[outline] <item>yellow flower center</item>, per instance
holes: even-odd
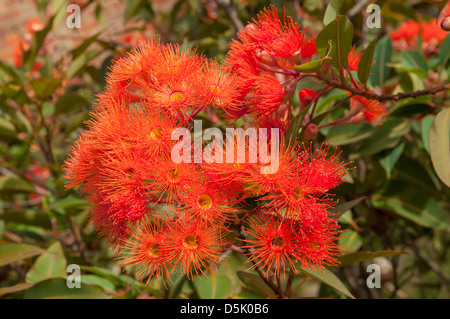
[[[175,92],[170,95],[170,102],[181,103],[182,101],[183,103],[186,98],[185,94],[183,92],[177,91],[179,92]]]
[[[197,202],[198,206],[203,209],[208,209],[212,207],[213,201],[211,197],[207,194],[202,194],[198,197]]]
[[[161,248],[159,244],[159,243],[154,242],[156,243],[152,243],[147,247],[150,256],[155,257],[159,257],[161,253]]]
[[[152,139],[156,141],[160,141],[162,139],[164,131],[163,129],[159,127],[155,127],[151,132],[150,135]]]
[[[305,196],[305,194],[301,186],[297,186],[293,191],[292,194],[294,199],[297,200],[303,199]]]
[[[210,85],[209,88],[210,92],[214,95],[216,96],[220,95],[221,91],[220,87],[217,87],[219,86],[212,84],[214,85]]]
[[[177,168],[173,168],[168,171],[166,175],[169,182],[172,183],[176,183],[180,181],[181,180],[181,176],[180,172]]]
[[[199,244],[198,241],[198,237],[197,235],[193,233],[186,234],[183,240],[183,244],[186,248],[193,249],[197,248]]]

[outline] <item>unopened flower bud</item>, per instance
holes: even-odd
[[[309,124],[304,130],[304,132],[302,138],[302,139],[306,141],[313,140],[317,137],[319,130],[318,126],[315,124]]]
[[[441,21],[441,28],[445,31],[450,31],[450,17],[447,17]]]
[[[317,95],[317,92],[313,90],[307,89],[302,89],[299,91],[300,109],[301,110],[302,110],[313,102]]]
[[[359,113],[351,118],[350,119],[347,123],[348,124],[358,124],[365,121],[366,119],[365,114],[362,112]]]
[[[268,52],[262,49],[256,49],[255,51],[255,55],[258,61],[263,64],[270,66],[275,66],[279,63],[277,63],[277,59],[269,54]]]

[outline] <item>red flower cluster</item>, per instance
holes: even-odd
[[[338,160],[338,153],[327,157],[327,146],[316,150],[281,140],[279,144],[279,168],[271,171],[259,149],[245,136],[238,135],[233,143],[245,146],[244,162],[239,160],[238,148],[223,142],[223,161],[213,161],[205,154],[202,162],[175,163],[171,156],[175,143],[171,135],[176,128],[189,127],[196,114],[203,110],[217,111],[232,119],[248,113],[262,128],[284,124],[291,110],[287,102],[287,90],[269,68],[276,65],[289,69],[301,59],[308,59],[313,53],[311,42],[290,18],[281,21],[273,8],[265,11],[238,36],[243,42],[234,41],[224,69],[216,62],[178,45],[161,43],[158,38],[142,43],[114,63],[107,77],[108,87],[99,96],[86,131],[80,136],[64,166],[68,188],[79,187],[93,205],[90,214],[95,228],[116,251],[119,263],[147,284],[159,278],[166,284],[172,273],[185,273],[189,278],[204,273],[213,265],[222,262],[223,252],[232,246],[224,236],[248,234],[242,239],[250,261],[280,277],[288,267],[295,272],[295,261],[308,266],[335,265],[339,247],[335,244],[340,228],[329,212],[335,203],[327,193],[339,184],[347,169]],[[256,144],[268,143],[273,146],[277,141],[258,138]],[[247,206],[250,201],[258,206],[249,210]],[[193,159],[195,154],[183,154]],[[215,149],[209,154],[216,157]]]
[[[230,45],[230,51],[225,62],[227,70],[236,76],[239,84],[238,89],[241,98],[239,103],[224,109],[229,119],[236,119],[246,114],[261,127],[276,127],[285,132],[289,124],[290,107],[289,100],[297,82],[292,82],[287,76],[294,66],[301,63],[310,61],[312,56],[317,54],[314,38],[308,38],[303,30],[289,17],[280,18],[275,7],[271,6],[258,15],[258,19],[249,24],[237,34],[239,40],[233,40]]]
[[[444,40],[448,33],[442,29],[436,18],[428,22],[424,21],[418,22],[411,20],[402,23],[395,31],[391,32],[390,36],[393,42],[393,48],[399,51],[404,50],[413,50],[416,48],[419,35],[421,35],[422,43],[421,43],[424,54],[428,56],[434,54],[438,51],[440,45]]]

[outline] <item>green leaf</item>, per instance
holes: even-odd
[[[99,287],[87,285],[83,285],[79,288],[68,288],[67,283],[65,279],[58,278],[54,278],[39,283],[35,285],[29,289],[25,292],[24,299],[105,299],[109,298]]]
[[[358,232],[351,230],[347,230],[341,234],[339,241],[339,246],[342,247],[347,250],[351,251],[355,251],[359,249],[362,246],[363,240],[361,236]]]
[[[55,114],[68,113],[75,110],[78,110],[89,105],[89,103],[86,99],[81,96],[73,94],[67,94],[60,97],[55,104]]]
[[[101,287],[106,291],[116,292],[116,289],[113,283],[109,280],[105,278],[99,277],[101,276],[91,275],[83,275],[80,277],[81,281],[81,285],[93,285]]]
[[[360,123],[353,125],[340,125],[332,126],[329,131],[326,139],[326,143],[332,144],[336,146],[343,145],[351,144],[367,138],[374,132],[374,128],[366,123]]]
[[[448,107],[437,114],[432,123],[429,133],[429,140],[430,154],[434,169],[435,169],[436,173],[440,179],[446,186],[450,187],[450,113],[450,107]]]
[[[143,7],[145,3],[145,1],[143,0],[131,0],[127,2],[127,6],[125,12],[124,19],[125,17],[125,22],[129,21],[132,17],[136,15]]]
[[[342,214],[349,210],[367,198],[368,197],[364,196],[349,201],[343,202],[345,203],[340,203],[334,207],[331,211],[332,214]]]
[[[439,64],[445,67],[450,58],[450,34],[448,34],[440,46],[439,50],[438,61],[439,59]]]
[[[299,65],[294,66],[293,69],[298,72],[307,73],[313,73],[318,71],[322,66],[324,62],[331,59],[330,57],[327,57],[320,59],[309,62]]]
[[[226,262],[221,264],[218,268],[217,275],[223,275],[228,277],[231,283],[232,294],[238,294],[242,287],[242,282],[236,277],[236,272],[243,267],[244,261],[240,258],[240,254],[232,253],[228,258]]]
[[[97,57],[102,52],[98,51],[88,51],[80,55],[72,61],[66,75],[69,79],[70,78],[74,76],[79,72],[86,66],[88,62]]]
[[[395,149],[384,151],[382,152],[381,157],[377,158],[381,166],[385,169],[387,178],[390,179],[392,171],[395,165],[399,159],[404,149],[405,145],[405,143],[401,143],[394,148]]]
[[[316,47],[319,54],[324,59],[327,55],[331,57],[330,63],[335,67],[339,69],[346,67],[348,64],[347,58],[352,46],[353,36],[353,24],[344,16],[339,16],[326,26],[319,34],[316,39]],[[331,43],[331,51],[329,49]]]
[[[405,254],[410,255],[408,252],[391,250],[386,250],[382,251],[360,251],[347,254],[344,255],[339,258],[339,266],[336,267],[341,267],[356,263],[373,259],[379,257],[387,257],[399,255],[403,255]]]
[[[401,137],[408,133],[410,129],[410,122],[405,118],[389,117],[381,126],[377,127],[375,131],[370,138],[366,139],[358,150],[350,155],[350,160],[362,155],[371,155],[377,153],[382,150],[394,147],[397,144]]]
[[[0,244],[0,266],[6,265],[20,260],[28,258],[45,253],[46,251],[38,247],[30,245],[24,244],[6,243],[8,244]]]
[[[237,275],[239,278],[245,285],[249,290],[261,296],[266,297],[270,296],[274,294],[273,290],[266,284],[260,276],[254,273],[241,271],[237,271]]]
[[[26,225],[36,226],[41,227],[47,229],[51,229],[51,222],[47,215],[43,213],[39,213],[31,209],[28,209],[21,211],[3,212],[0,216],[0,220]]]
[[[0,118],[0,136],[1,138],[10,139],[16,139],[18,134],[14,125],[8,119],[1,117]]]
[[[327,7],[327,8],[324,15],[323,22],[324,25],[328,25],[330,23],[334,20],[335,20],[338,15],[341,8],[344,2],[344,0],[331,0]]]
[[[376,40],[373,40],[367,47],[364,51],[362,56],[358,65],[358,70],[357,72],[359,80],[364,84],[362,85],[366,85],[369,78],[370,72],[372,66],[373,60],[376,44]]]
[[[73,61],[74,60],[77,59],[81,54],[85,52],[90,45],[96,41],[101,32],[98,32],[86,40],[81,43],[80,45],[71,52]]]
[[[427,63],[424,58],[419,52],[415,51],[402,51],[401,54],[402,55],[401,62],[399,65],[400,69],[408,72],[412,72],[418,75],[419,77],[424,78],[427,76],[428,71],[428,67]]]
[[[44,99],[51,97],[56,90],[61,86],[62,80],[61,78],[40,78],[37,80],[32,82],[31,85],[36,94],[37,97],[43,100]]]
[[[375,61],[370,70],[369,78],[371,81],[372,85],[379,86],[383,86],[389,75],[390,68],[386,63],[390,63],[392,55],[392,44],[391,40],[389,36],[386,36],[379,40],[376,45],[373,60]]]
[[[222,275],[218,275],[211,273],[206,277],[202,276],[201,278],[196,277],[194,280],[194,285],[196,288],[197,292],[201,299],[225,299],[229,297],[231,293],[231,287],[232,287],[230,279],[226,276]]]
[[[409,184],[398,181],[391,181],[384,190],[381,191],[372,195],[371,200],[372,204],[377,208],[393,212],[423,227],[432,228],[450,231],[450,222],[448,214],[429,196],[419,189]]]
[[[26,290],[33,286],[33,284],[24,283],[20,283],[13,286],[5,287],[0,287],[0,296],[1,296],[12,293],[21,291]]]
[[[291,122],[289,127],[285,134],[285,138],[286,142],[292,145],[296,139],[299,135],[300,128],[302,127],[302,123],[312,103],[309,106],[304,109],[298,114],[295,117]]]
[[[350,292],[346,286],[339,280],[333,272],[326,268],[319,270],[308,268],[303,268],[298,267],[298,270],[310,277],[320,281],[334,288],[342,293],[346,296],[350,298],[355,299],[355,298]]]
[[[4,194],[25,193],[32,193],[36,191],[35,187],[29,182],[15,175],[9,175],[7,176],[1,176],[0,179],[0,194]]]
[[[15,66],[11,64],[6,61],[0,61],[0,70],[1,70],[12,78],[15,79],[20,79],[22,83],[24,79],[24,77],[23,72],[19,72],[19,71]]]
[[[424,117],[421,122],[421,136],[424,147],[427,152],[430,153],[429,142],[429,134],[431,127],[432,124],[435,117],[436,116],[430,115],[428,115]]]
[[[88,112],[80,112],[71,117],[65,129],[65,134],[67,135],[71,132],[79,127],[82,127],[85,122],[85,121],[89,120],[90,116]]]
[[[26,278],[26,283],[36,283],[47,279],[54,278],[66,278],[67,276],[66,270],[67,266],[67,262],[62,249],[61,245],[59,241],[57,241],[48,248],[46,252],[49,252],[38,257],[35,263],[32,268],[28,272]]]

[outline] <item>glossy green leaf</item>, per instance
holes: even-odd
[[[440,46],[439,51],[438,58],[439,60],[439,64],[445,66],[450,59],[450,34],[448,34]]]
[[[398,66],[403,70],[408,72],[412,72],[418,75],[419,77],[424,78],[427,76],[428,71],[428,67],[427,63],[424,58],[419,52],[415,51],[401,51],[401,62]]]
[[[353,230],[345,230],[341,235],[339,241],[339,246],[343,248],[345,252],[346,251],[355,251],[359,249],[362,245],[363,241],[363,239],[359,233]]]
[[[0,216],[0,220],[8,221],[9,222],[21,224],[41,227],[47,229],[51,229],[51,224],[50,220],[47,215],[43,212],[39,213],[31,209],[25,209],[27,210],[15,211],[11,211],[3,212]]]
[[[78,95],[68,94],[67,94],[60,97],[55,104],[55,114],[67,113],[76,110],[78,110],[89,105],[89,102],[84,98]]]
[[[89,207],[89,203],[86,199],[77,197],[70,195],[68,196],[63,198],[56,201],[51,206],[51,208],[56,209],[83,209],[87,207]]]
[[[33,284],[25,283],[20,283],[13,286],[5,287],[0,287],[0,296],[21,291],[26,290],[33,286]]]
[[[6,118],[0,117],[0,138],[9,139],[13,139],[17,138],[18,133],[16,130],[15,126],[11,122],[10,120]]]
[[[298,268],[299,271],[310,277],[320,281],[334,288],[342,293],[346,296],[350,298],[355,299],[355,298],[344,284],[339,279],[333,272],[326,268],[319,270],[308,268]]]
[[[97,57],[102,52],[91,50],[93,51],[89,51],[85,52],[72,61],[66,75],[69,79],[70,78],[74,76],[79,72],[86,66],[88,62]]]
[[[260,276],[254,273],[241,271],[237,271],[237,275],[239,278],[245,285],[249,290],[261,296],[267,297],[273,295],[274,293],[272,289],[266,284]]]
[[[421,136],[424,147],[427,152],[430,153],[429,142],[429,134],[431,127],[432,124],[435,117],[434,115],[428,115],[424,117],[421,122]]]
[[[32,82],[31,85],[36,94],[37,97],[41,99],[45,99],[51,97],[60,86],[61,86],[62,80],[61,78],[41,78],[37,80]]]
[[[342,145],[346,145],[354,143],[365,139],[373,133],[374,129],[373,127],[365,123],[359,123],[354,125],[336,125],[331,127],[328,133],[326,140],[327,143],[337,146]]]
[[[80,278],[82,287],[84,285],[94,285],[100,287],[102,287],[105,291],[109,291],[113,292],[117,290],[116,289],[113,283],[109,280],[105,278],[99,277],[101,276],[91,275],[87,275],[83,274]]]
[[[367,198],[368,197],[364,196],[352,200],[337,204],[331,211],[332,214],[339,214],[339,215],[344,213],[352,208]]]
[[[125,22],[129,21],[132,17],[136,15],[143,7],[145,3],[145,1],[143,0],[131,0],[127,2],[126,10],[125,11]]]
[[[89,48],[90,45],[96,41],[101,32],[98,32],[89,38],[84,41],[76,48],[71,52],[72,58],[74,60],[76,59]]]
[[[232,284],[230,280],[227,276],[221,275],[217,275],[213,273],[209,273],[207,277],[203,276],[200,278],[196,277],[194,280],[194,284],[197,292],[201,299],[225,299],[229,297],[231,293]]]
[[[20,260],[28,258],[45,253],[46,251],[38,247],[30,245],[24,244],[6,243],[8,244],[0,244],[0,266],[6,265]]]
[[[390,68],[387,64],[391,62],[392,52],[392,44],[391,40],[389,36],[385,36],[380,40],[376,43],[373,59],[375,62],[372,66],[370,72],[369,78],[372,84],[376,86],[383,86],[389,76]]]
[[[385,250],[383,251],[360,251],[347,254],[343,255],[339,258],[339,267],[347,266],[347,265],[369,260],[379,257],[387,257],[401,255],[410,255],[408,252],[391,250]]]
[[[25,193],[32,193],[36,191],[35,187],[29,182],[15,175],[10,175],[6,176],[1,176],[0,179],[0,194]]]
[[[374,207],[393,212],[421,226],[429,228],[433,228],[450,231],[450,222],[448,214],[428,195],[419,189],[409,184],[398,181],[391,181],[385,189],[372,195],[371,200]]]
[[[359,80],[364,84],[362,85],[366,85],[367,82],[369,77],[371,68],[372,66],[373,60],[376,44],[376,40],[373,40],[367,47],[364,51],[362,56],[358,65],[358,70],[357,72]]]
[[[383,151],[378,158],[378,160],[381,166],[385,169],[387,178],[389,179],[391,178],[391,174],[395,165],[399,159],[404,149],[405,145],[404,143],[401,143],[394,148],[395,149]]]
[[[437,114],[432,123],[429,133],[429,140],[430,154],[434,169],[439,178],[446,186],[450,187],[450,107],[448,107]]]
[[[310,106],[309,106],[304,109],[298,114],[297,114],[291,122],[289,127],[285,134],[285,138],[286,142],[287,143],[292,145],[296,139],[299,135],[300,130],[302,126],[303,121],[308,111]]]
[[[353,24],[344,16],[339,16],[326,26],[318,35],[316,39],[316,47],[319,54],[322,58],[326,57],[327,55],[333,59],[329,61],[333,66],[339,69],[348,65],[348,60],[347,62],[348,55],[351,49],[353,38]],[[331,51],[329,49],[331,44]]]
[[[309,62],[299,65],[294,66],[293,69],[298,72],[307,73],[313,73],[318,71],[322,66],[325,61],[330,61],[331,59],[330,57],[326,57],[321,59],[320,59]]]
[[[32,268],[28,272],[26,278],[26,283],[36,283],[47,279],[54,278],[66,278],[67,276],[66,270],[67,266],[67,262],[62,249],[61,245],[59,241],[58,241],[53,244],[47,249],[47,253],[42,255],[37,258],[35,263]]]
[[[327,8],[324,15],[323,22],[324,25],[328,25],[330,23],[334,20],[335,20],[338,15],[341,8],[344,2],[344,0],[331,0],[327,7]]]
[[[401,137],[408,133],[410,129],[410,122],[405,118],[389,117],[381,126],[377,127],[375,131],[372,136],[367,139],[362,143],[360,148],[355,152],[350,155],[350,159],[353,159],[359,156],[364,155],[371,155],[379,152],[385,149],[392,148],[397,144]]]
[[[107,299],[109,298],[99,287],[87,285],[83,285],[79,288],[68,288],[67,283],[65,279],[58,278],[54,278],[39,283],[35,285],[26,291],[24,295],[24,299]]]

